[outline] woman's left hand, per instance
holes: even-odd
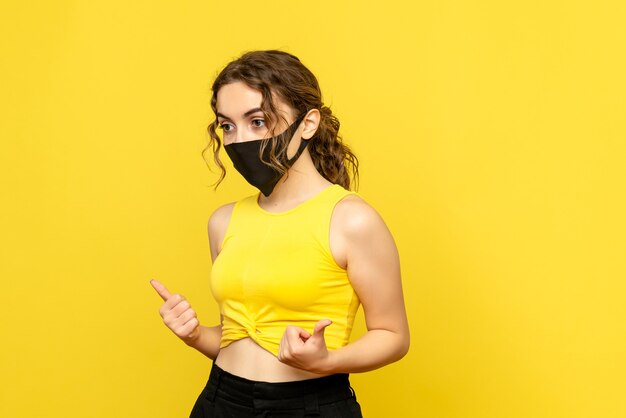
[[[287,326],[282,338],[279,349],[278,359],[285,364],[305,370],[318,373],[325,373],[329,371],[330,364],[329,359],[330,355],[325,342],[324,335],[324,329],[333,322],[327,319],[322,319],[315,326],[312,334],[301,328],[296,326]]]

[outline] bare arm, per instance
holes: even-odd
[[[324,329],[328,322],[319,321],[311,336],[304,335],[305,342],[300,344],[297,340],[299,330],[293,329],[287,331],[284,339],[285,347],[279,359],[284,362],[303,369],[319,373],[352,373],[369,371],[399,360],[408,352],[410,342],[409,331],[402,290],[398,252],[392,236],[384,222],[377,212],[361,199],[352,195],[341,201],[336,207],[330,231],[337,231],[335,238],[331,240],[331,248],[340,265],[345,264],[351,283],[363,306],[368,331],[356,341],[336,350],[328,351],[324,341]]]
[[[338,207],[338,225],[343,226],[340,230],[345,238],[343,245],[346,256],[348,276],[362,304],[368,332],[358,339],[344,347],[331,352],[329,366],[332,372],[362,372],[372,370],[401,359],[408,351],[410,343],[409,330],[402,289],[399,256],[393,237],[382,219],[375,210],[359,198],[351,198]]]
[[[222,328],[222,317],[220,314],[220,325],[209,327],[200,325],[195,312],[191,307],[188,301],[180,294],[171,294],[164,285],[156,280],[152,280],[151,284],[164,301],[159,311],[167,327],[189,346],[197,350],[214,361],[219,353]],[[214,262],[221,249],[220,247],[232,212],[233,204],[229,204],[218,208],[211,216],[208,223],[208,233],[212,259]]]
[[[212,262],[215,262],[215,260],[221,250],[221,245],[233,210],[234,204],[232,203],[218,208],[209,219],[207,228]],[[220,314],[220,325],[209,327],[201,326],[197,338],[191,341],[185,341],[189,346],[194,348],[213,360],[218,356],[222,329],[222,317]]]
[[[219,352],[222,326],[220,325],[209,327],[200,325],[198,337],[194,341],[186,342],[190,347],[194,348],[212,360],[216,359]]]

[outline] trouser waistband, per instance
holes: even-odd
[[[212,401],[218,396],[241,405],[261,409],[272,409],[276,410],[287,409],[303,408],[308,412],[316,412],[321,405],[355,397],[354,392],[350,385],[348,374],[336,374],[317,378],[288,382],[267,382],[250,380],[230,373],[213,364],[207,384],[207,395]]]

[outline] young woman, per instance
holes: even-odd
[[[361,410],[349,382],[349,373],[370,371],[401,359],[409,348],[409,332],[402,291],[398,255],[391,233],[375,210],[349,188],[358,173],[358,161],[338,135],[339,121],[322,102],[320,89],[314,75],[293,54],[271,50],[249,52],[225,66],[213,84],[212,108],[217,118],[208,128],[215,161],[221,169],[220,183],[226,173],[217,153],[223,145],[236,170],[261,192],[218,208],[209,218],[208,231],[212,259],[211,290],[221,310],[220,326],[201,326],[189,302],[180,294],[172,294],[157,280],[150,281],[165,302],[159,311],[165,323],[184,342],[214,360],[208,381],[193,408],[190,417],[361,417]],[[368,332],[352,343],[348,342],[358,305],[363,307]]]

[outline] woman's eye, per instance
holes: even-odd
[[[230,132],[232,130],[232,126],[231,124],[223,123],[224,124],[220,124],[219,127],[221,129],[225,132]]]
[[[263,127],[265,122],[264,121],[263,119],[253,119],[252,122],[253,126],[258,127]]]

